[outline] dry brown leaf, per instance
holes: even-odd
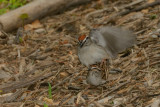
[[[60,102],[61,101],[53,102],[53,99],[50,99],[46,97],[44,97],[43,100],[44,101],[48,104],[54,106],[58,106]]]
[[[49,104],[53,104],[53,100],[46,97],[44,97],[43,100],[44,101]]]
[[[24,26],[24,30],[26,31],[33,30],[33,28],[31,24],[28,24]]]
[[[61,72],[60,75],[60,77],[65,77],[69,75],[67,72]]]
[[[43,26],[40,22],[39,20],[36,20],[30,24],[28,24],[24,26],[24,30],[28,31],[29,30],[37,29],[38,28],[42,28]]]
[[[32,27],[35,28],[40,28],[44,26],[39,22],[41,21],[38,20],[34,20],[36,21],[32,22]]]

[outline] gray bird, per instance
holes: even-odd
[[[101,70],[95,67],[92,67],[89,71],[87,75],[87,76],[86,80],[88,84],[96,86],[104,84],[106,81],[107,80],[102,79]]]
[[[79,43],[78,48],[78,55],[80,62],[89,68],[91,66],[89,65],[95,64],[102,61],[103,59],[107,59],[114,58],[116,57],[118,53],[123,51],[127,48],[133,46],[134,42],[135,44],[135,39],[136,37],[131,31],[122,29],[123,28],[107,26],[106,27],[102,27],[97,29],[92,29],[90,32],[89,36],[87,36],[83,35],[78,38]]]

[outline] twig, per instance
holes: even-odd
[[[147,39],[145,39],[136,44],[138,45],[145,44],[143,43],[148,43],[150,41]]]
[[[124,86],[130,82],[131,81],[126,81],[128,82],[125,82],[121,84],[114,89],[107,93],[103,93],[100,95],[96,97],[87,104],[89,104],[96,100],[97,99],[101,97],[105,97],[112,93],[113,92]]]
[[[143,29],[134,33],[137,35],[140,34],[144,32],[150,28],[145,28],[147,29]]]

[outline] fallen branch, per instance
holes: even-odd
[[[47,15],[52,13],[53,14],[51,15],[56,14],[67,9],[72,6],[78,5],[90,2],[91,0],[34,0],[34,1],[24,6],[9,12],[0,16],[0,28],[7,32],[11,31],[23,25],[24,24],[31,23],[33,21],[37,19],[39,19]],[[27,14],[28,16],[28,17],[25,21],[24,19],[24,23],[23,24],[23,20],[19,17],[23,14]]]

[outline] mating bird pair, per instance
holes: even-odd
[[[116,57],[118,53],[123,51],[127,48],[131,47],[135,43],[135,39],[136,37],[131,31],[122,29],[123,28],[107,26],[97,29],[92,29],[90,32],[89,36],[87,36],[83,35],[78,38],[79,43],[78,48],[78,56],[81,63],[89,68],[90,68],[91,65],[100,62],[105,59],[115,58]],[[93,85],[99,85],[103,82],[99,82],[97,81],[102,81],[100,77],[96,79],[96,75],[100,76],[99,71],[95,71],[93,72],[89,72],[87,78],[88,82]]]

